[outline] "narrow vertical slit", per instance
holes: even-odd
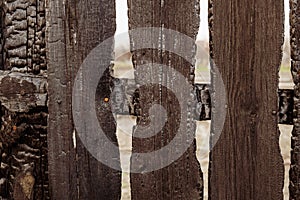
[[[208,0],[204,1],[200,1],[200,25],[198,33],[196,42],[197,46],[195,74],[195,83],[203,83],[207,84],[210,83],[210,74],[209,51],[209,38],[208,15]],[[210,121],[197,121],[196,137],[197,145],[197,158],[200,163],[203,172],[204,186],[204,200],[208,200],[208,175],[209,153],[209,143],[210,125]]]
[[[120,79],[134,79],[134,72],[132,63],[131,58],[129,36],[128,29],[128,11],[127,0],[116,0],[116,21],[117,27],[115,37],[115,48],[114,46],[115,54],[114,64],[113,71],[113,77]],[[122,172],[122,189],[121,200],[131,200],[130,175],[130,160],[132,148],[132,135],[133,127],[136,123],[136,117],[128,115],[116,115],[117,129],[117,133],[116,131],[120,152],[120,156]]]
[[[114,77],[119,78],[129,78],[133,79],[133,66],[131,60],[130,46],[128,30],[128,25],[127,4],[127,0],[116,0],[116,19],[117,27],[115,37],[115,51],[114,72]]]
[[[282,60],[279,72],[279,88],[282,89],[293,89],[293,85],[294,87],[292,76],[290,70],[291,72],[291,65],[290,42],[290,37],[289,30],[290,32],[289,19],[289,0],[284,0],[284,13],[285,17],[284,28],[284,43],[282,49]],[[289,198],[289,174],[290,164],[291,138],[291,134],[293,126],[280,124],[279,126],[280,132],[280,147],[282,156],[284,161],[284,165],[285,173],[283,193],[284,195],[284,200],[288,200]]]

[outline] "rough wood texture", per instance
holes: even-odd
[[[0,45],[4,48],[0,48],[2,51],[2,62],[3,66],[2,69],[23,72],[30,72],[38,74],[47,68],[46,61],[46,53],[45,32],[46,28],[45,7],[45,0],[6,0],[2,1],[2,20],[1,24],[3,31],[3,36],[1,35],[2,44]]]
[[[51,198],[56,199],[72,200],[75,199],[79,200],[105,199],[109,200],[120,199],[121,191],[121,173],[105,166],[90,155],[76,135],[76,148],[73,142],[73,134],[75,134],[72,118],[71,101],[73,81],[82,62],[91,50],[107,38],[113,36],[116,27],[115,20],[115,2],[112,0],[90,0],[70,1],[52,0],[47,2],[47,18],[49,26],[47,29],[47,45],[49,96],[49,117],[48,130],[49,164],[49,176],[51,192]],[[116,141],[115,128],[115,124],[108,109],[99,109],[98,116],[103,129],[112,140]],[[110,96],[109,81],[109,73],[100,81],[98,93],[101,97]],[[113,43],[107,50],[112,51]],[[102,105],[96,105],[101,108]]]
[[[37,199],[49,199],[48,169],[47,154],[47,88],[46,77],[28,74],[5,71],[0,71],[0,78],[1,125],[0,136],[0,199],[30,200]]]
[[[0,1],[0,6],[2,9],[0,9],[0,70],[3,70],[4,68],[4,42],[5,26],[5,10],[3,8],[4,6],[4,2],[6,1]]]
[[[110,101],[112,102],[112,109],[113,113],[121,115],[130,115],[137,116],[138,111],[134,105],[134,103],[139,96],[136,90],[136,85],[135,80],[127,79],[123,79],[113,78],[114,88],[114,92]],[[199,84],[195,83],[195,102],[192,104],[194,108],[194,120],[200,121],[211,120],[211,97],[210,95],[211,89],[209,84]],[[278,89],[279,106],[278,115],[279,124],[284,124],[291,125],[293,124],[294,94],[294,90],[288,89]]]
[[[4,71],[0,71],[0,101],[2,105],[7,109],[13,112],[29,112],[32,108],[39,107],[47,107],[47,77],[38,75],[27,74],[16,72]]]
[[[188,150],[177,160],[167,167],[152,172],[142,173],[131,173],[130,177],[131,183],[131,196],[133,200],[164,200],[179,199],[194,200],[203,198],[203,185],[202,174],[199,163],[196,158],[196,145],[195,140]],[[199,1],[195,0],[176,1],[172,0],[155,0],[151,1],[133,0],[129,0],[129,26],[131,30],[140,27],[162,27],[175,30],[187,35],[195,40],[199,25]],[[148,138],[133,138],[133,153],[139,153],[152,152],[161,148],[168,144],[176,134],[180,121],[180,107],[172,91],[160,85],[149,85],[138,88],[138,96],[135,100],[134,105],[138,115],[138,119],[137,123],[143,125],[147,125],[151,122],[149,111],[152,103],[160,104],[164,107],[168,115],[168,120],[162,130],[156,133],[156,135]],[[179,56],[163,50],[151,49],[133,50],[133,63],[136,70],[143,64],[149,64],[146,69],[141,70],[142,72],[136,73],[135,80],[138,85],[143,85],[145,76],[151,77],[150,79],[159,83],[165,82],[168,85],[172,85],[175,78],[173,74],[169,74],[164,71],[164,67],[172,67],[177,70],[192,83],[194,82],[194,66]],[[185,131],[194,134],[195,129],[195,125],[192,114],[187,118],[189,119],[185,125]],[[178,46],[182,45],[191,57],[195,56],[196,50],[196,45],[190,45],[179,42]],[[131,47],[133,48],[135,44],[139,44],[149,40],[149,37],[135,37],[131,35]],[[150,64],[154,63],[165,64],[160,73]],[[164,46],[164,36],[160,36],[155,34],[159,42]],[[171,44],[174,45],[174,38],[169,38]],[[131,167],[139,165],[131,161]],[[181,85],[176,86],[180,92]],[[160,157],[160,159],[168,159],[168,157]]]
[[[112,109],[114,113],[121,115],[129,115],[138,116],[138,110],[137,106],[133,103],[136,102],[139,97],[138,91],[136,89],[136,85],[135,80],[127,79],[121,79],[113,78],[114,85],[114,89],[115,93],[112,94],[111,102],[113,106]],[[193,116],[195,120],[201,121],[206,120],[210,120],[211,115],[211,103],[209,89],[210,86],[207,84],[195,84],[195,94],[196,98],[192,105],[194,108]],[[288,102],[285,99],[284,102]]]
[[[47,107],[40,107],[32,108],[27,112],[14,112],[10,111],[3,106],[1,106],[1,115],[0,148],[0,161],[1,165],[0,170],[0,199],[31,200],[36,200],[49,199],[49,186],[47,172],[48,172],[47,151]]]
[[[48,169],[47,148],[47,93],[46,72],[42,70],[46,70],[45,47],[45,11],[44,0],[35,1],[25,0],[4,0],[0,2],[0,69],[6,71],[0,71],[0,84],[1,122],[0,139],[0,199],[30,200],[37,199],[49,199]]]
[[[292,59],[291,66],[292,66],[291,70],[293,78],[295,84],[294,91],[295,89],[294,102],[295,100],[294,107],[294,127],[292,133],[291,143],[292,145],[291,158],[290,179],[290,183],[289,187],[290,191],[290,199],[295,200],[300,199],[300,17],[300,6],[299,1],[295,0],[290,0],[290,23],[291,27],[290,31],[291,37],[291,61]]]
[[[283,162],[279,147],[279,132],[277,124],[278,106],[277,92],[278,88],[278,73],[281,57],[281,47],[283,43],[283,1],[261,0],[210,0],[209,13],[211,56],[220,72],[226,86],[228,102],[226,120],[221,136],[211,152],[210,158],[209,185],[209,200],[224,200],[241,199],[246,200],[275,199],[284,199],[282,194],[284,174]],[[212,75],[213,85],[217,80]]]
[[[24,199],[28,200],[35,199],[49,199],[48,169],[47,152],[47,88],[46,77],[42,76],[6,71],[0,71],[0,94],[1,110],[0,114],[1,118],[0,143],[0,199]]]

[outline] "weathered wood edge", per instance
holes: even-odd
[[[219,95],[216,85],[218,79],[215,75],[216,69],[220,72],[226,89],[227,101],[226,107],[227,111],[225,122],[220,136],[210,152],[208,200],[221,199],[283,199],[284,167],[279,145],[279,130],[277,125],[278,119],[278,75],[281,58],[281,48],[283,44],[284,16],[284,2],[268,0],[235,0],[231,1],[221,0],[209,0],[210,49],[213,63],[211,77],[213,90],[212,97],[215,106],[215,96]],[[221,113],[216,113],[214,108],[212,114],[212,132],[211,139],[215,139],[215,131],[221,130],[214,123]]]
[[[48,91],[49,97],[48,106],[49,112],[48,125],[49,173],[50,191],[52,199],[119,199],[121,195],[121,173],[103,164],[92,156],[81,140],[75,129],[72,114],[72,90],[75,77],[83,61],[92,50],[108,38],[112,37],[115,33],[116,26],[115,17],[115,1],[111,0],[72,1],[50,0],[47,3],[47,30],[46,34],[48,70]],[[97,115],[100,124],[107,136],[113,138],[116,142],[116,125],[109,109],[103,109],[102,102],[96,101],[97,111]],[[98,98],[99,98],[110,90],[102,78],[98,83],[100,90]],[[107,52],[111,52],[109,59],[113,60],[113,40],[105,45]],[[116,163],[119,163],[119,158],[116,158]],[[106,81],[108,77],[104,75]],[[103,152],[108,155],[109,152]]]
[[[291,142],[291,164],[289,173],[290,181],[289,188],[290,196],[289,200],[295,200],[300,199],[300,139],[300,67],[299,69],[300,63],[300,17],[300,6],[299,1],[295,0],[290,0],[290,34],[291,56],[291,72],[293,77],[294,85],[295,83],[294,90],[294,125],[292,133]]]

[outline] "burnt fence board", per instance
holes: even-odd
[[[48,170],[47,152],[47,119],[48,115],[47,104],[47,78],[43,76],[5,71],[0,71],[0,96],[1,110],[0,114],[1,118],[0,143],[0,199],[22,199],[26,200],[37,199],[50,199],[48,178],[47,174]]]
[[[280,153],[279,142],[279,132],[277,124],[278,102],[277,94],[278,88],[278,74],[281,58],[281,47],[283,43],[283,1],[261,0],[210,0],[209,12],[211,56],[214,62],[213,70],[218,69],[222,76],[225,85],[227,97],[227,114],[222,134],[210,154],[209,181],[209,199],[213,200],[220,199],[245,199],[283,199],[283,185],[284,173],[283,160]],[[212,76],[212,84],[218,81]],[[215,113],[216,118],[219,113]]]
[[[138,173],[130,173],[131,189],[131,197],[133,200],[176,199],[203,199],[203,182],[201,169],[196,157],[196,144],[194,140],[191,145],[187,150],[180,158],[168,166],[152,172]],[[128,1],[129,7],[129,26],[131,30],[141,27],[162,27],[175,30],[187,35],[195,40],[199,26],[199,0],[176,1],[170,0],[157,0],[149,1],[135,0],[133,1]],[[178,129],[180,113],[178,103],[172,91],[158,84],[141,87],[138,90],[138,95],[134,102],[135,109],[137,112],[137,123],[144,126],[150,123],[150,118],[149,109],[153,103],[162,105],[168,114],[168,119],[164,127],[154,136],[147,138],[139,138],[133,137],[132,146],[133,153],[143,153],[155,151],[167,145],[175,135]],[[175,54],[163,50],[153,49],[142,49],[132,51],[133,63],[136,71],[135,76],[136,84],[143,85],[145,78],[160,83],[173,84],[174,75],[164,71],[164,67],[172,67],[189,79],[192,84],[194,80],[194,76],[189,76],[194,74],[194,66]],[[150,34],[144,37],[130,35],[131,49],[136,44],[142,44],[150,38],[155,38],[163,45],[167,42],[174,42],[173,38],[166,37],[163,42],[164,32],[161,37],[155,31],[147,33]],[[195,123],[192,116],[188,116],[188,121],[184,128],[185,131],[195,133]],[[179,44],[185,47],[187,52],[190,52],[189,56],[195,56],[195,45]],[[152,63],[165,64],[160,70],[166,73],[157,73],[153,67]],[[134,163],[131,157],[131,170],[135,166],[143,168],[143,164]],[[148,64],[146,70],[139,67],[144,64]],[[169,159],[168,156],[164,157],[156,156],[162,159]],[[154,118],[154,123],[159,118]],[[177,90],[181,90],[179,84]]]
[[[106,38],[113,36],[115,29],[115,1],[109,0],[74,1],[46,0],[5,0],[0,2],[0,114],[1,118],[0,143],[0,199],[121,199],[121,174],[94,159],[76,136],[76,149],[74,143],[74,133],[76,134],[72,119],[71,96],[73,81],[80,64],[89,52]],[[292,72],[295,84],[295,90],[277,90],[283,23],[283,1],[262,0],[240,1],[210,0],[209,15],[211,30],[211,55],[221,72],[228,90],[228,113],[223,134],[211,154],[210,175],[210,199],[282,199],[283,175],[283,167],[278,145],[279,132],[276,124],[294,124],[292,143],[290,181],[290,199],[300,199],[299,126],[299,79],[299,6],[297,1],[291,1],[291,40]],[[110,67],[104,77],[100,80],[98,91],[95,98],[99,110],[97,116],[108,137],[116,144],[116,125],[111,113],[138,116],[138,123],[149,122],[147,106],[152,102],[161,103],[171,115],[179,114],[171,91],[161,87],[145,87],[135,92],[136,83],[146,74],[138,74],[134,80],[112,78]],[[189,150],[178,160],[171,165],[155,172],[143,174],[131,174],[132,199],[201,199],[203,195],[203,186],[202,173],[195,156],[195,142]],[[141,1],[129,1],[129,24],[131,29],[147,26],[171,28],[195,38],[198,30],[199,22],[199,0],[176,1],[167,0]],[[155,62],[175,67],[193,83],[194,69],[191,65],[172,53],[149,49],[132,52],[136,69],[140,63]],[[195,102],[191,102],[193,113],[190,119],[199,120],[208,120],[212,119],[211,88],[210,84],[194,84]],[[166,145],[176,131],[176,119],[172,118],[159,136],[145,140],[133,139],[133,151],[142,152]],[[122,102],[113,102],[112,111],[103,100],[109,96],[113,82],[115,89],[122,94]],[[162,81],[172,85],[172,75],[164,74]],[[131,38],[132,42],[141,42],[146,38]],[[195,124],[191,123],[188,131],[194,131]],[[195,54],[194,47],[190,47],[191,56]],[[49,24],[46,38],[46,19]],[[49,64],[47,72],[46,52]],[[145,73],[151,74],[151,66]],[[113,44],[107,49],[113,51]],[[48,119],[48,104],[50,115]]]
[[[300,63],[300,22],[299,18],[300,14],[300,5],[298,1],[290,1],[290,21],[291,27],[290,32],[291,42],[290,40],[291,46],[291,70],[293,78],[295,84],[294,91],[294,125],[292,133],[291,144],[291,158],[290,179],[290,183],[289,187],[290,193],[290,199],[293,200],[300,199],[300,140],[300,99],[300,67],[299,69]]]
[[[115,1],[112,0],[70,1],[53,0],[48,2],[47,20],[49,24],[47,35],[48,80],[49,104],[48,138],[49,158],[49,168],[50,190],[52,199],[63,199],[67,200],[80,199],[120,199],[121,193],[121,173],[110,168],[104,165],[91,156],[81,142],[80,138],[75,135],[76,139],[76,149],[73,141],[74,127],[72,117],[72,89],[75,76],[81,64],[91,50],[106,39],[114,35],[116,26],[115,17]],[[97,116],[101,123],[102,127],[111,138],[116,142],[116,137],[115,133],[116,129],[113,119],[109,110],[102,109],[101,105],[96,104],[100,108]],[[110,95],[109,92],[109,72],[101,80],[99,85],[100,89],[98,95],[102,98]],[[107,51],[113,51],[113,42]]]
[[[1,118],[0,121],[1,125],[0,136],[0,199],[14,199],[18,200],[45,199],[50,199],[48,178],[47,137],[47,119],[48,115],[47,102],[47,88],[45,38],[46,23],[45,12],[45,0],[36,1],[24,0],[3,0],[0,4],[0,87]]]

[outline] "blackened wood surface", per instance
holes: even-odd
[[[0,160],[1,165],[0,170],[0,199],[31,200],[49,199],[49,186],[47,172],[48,172],[47,151],[47,107],[38,107],[30,109],[28,112],[13,112],[9,110],[4,106],[1,106],[1,122],[0,141],[1,145],[0,150],[1,155]]]
[[[2,69],[33,73],[38,74],[45,70],[46,70],[46,52],[45,33],[46,29],[45,8],[45,4],[46,0],[38,0],[34,1],[30,0],[5,0],[1,2],[2,6],[1,10],[2,16],[1,28],[3,29],[3,33],[1,36],[2,43],[1,43]]]
[[[284,199],[282,194],[284,169],[279,147],[279,135],[277,114],[278,106],[277,92],[278,88],[278,73],[281,57],[281,48],[283,41],[283,1],[261,0],[210,0],[210,37],[211,55],[217,67],[220,71],[226,87],[228,103],[226,119],[222,134],[211,152],[209,178],[209,200],[224,200],[241,199],[246,200],[275,199]],[[217,81],[213,75],[212,80],[213,84]]]
[[[46,27],[45,14],[45,0],[34,1],[28,0],[3,0],[0,4],[0,27],[0,69],[5,71],[0,71],[0,97],[1,109],[0,151],[0,199],[30,200],[37,199],[49,199],[48,167],[47,150],[47,85],[46,81],[45,32]]]
[[[73,135],[75,132],[72,119],[71,100],[73,80],[79,67],[89,52],[104,40],[114,35],[116,26],[115,21],[115,2],[112,0],[88,0],[72,1],[50,0],[48,4],[47,20],[49,25],[47,34],[48,66],[49,98],[49,114],[48,133],[49,155],[49,174],[51,193],[52,199],[62,199],[66,200],[81,199],[87,200],[100,199],[111,200],[120,199],[121,189],[121,176],[120,172],[113,170],[99,162],[89,154],[77,136],[76,139],[76,148],[73,142]],[[103,129],[116,143],[115,124],[109,110],[105,109],[100,109],[102,105],[97,104],[100,108],[97,114]],[[109,97],[109,89],[107,83],[110,80],[108,72],[106,77],[102,78],[99,86],[98,95],[104,97]],[[113,44],[111,44],[107,51],[113,51]]]
[[[133,200],[166,200],[179,199],[194,200],[203,198],[203,185],[202,174],[199,163],[196,158],[196,144],[195,140],[188,150],[177,160],[170,165],[162,169],[156,171],[139,174],[131,173],[130,177],[131,183],[131,196]],[[162,27],[175,30],[185,34],[194,39],[195,39],[199,26],[199,1],[195,0],[176,1],[170,0],[155,0],[151,1],[129,0],[129,26],[131,30],[140,27]],[[145,125],[150,123],[149,107],[153,103],[157,103],[162,105],[166,110],[168,114],[168,120],[162,130],[154,136],[145,139],[133,138],[133,153],[140,153],[151,152],[168,145],[175,135],[177,131],[180,120],[180,110],[179,105],[172,91],[158,85],[142,86],[138,91],[139,95],[135,102],[135,106],[138,114],[138,124]],[[162,50],[152,49],[141,49],[133,52],[133,62],[136,69],[142,64],[150,64],[147,68],[136,74],[135,78],[138,84],[143,85],[143,81],[146,74],[154,81],[160,81],[172,85],[172,80],[176,78],[173,74],[162,73],[164,68],[165,67],[172,67],[182,73],[192,84],[194,80],[194,66],[177,55]],[[192,57],[196,53],[195,45],[184,46],[188,44],[178,42],[179,44],[188,51],[188,55]],[[195,132],[195,124],[191,114],[188,124],[184,124],[186,132],[190,131]],[[135,37],[131,36],[131,44],[133,48],[135,43],[142,43],[150,38]],[[161,73],[155,72],[150,63],[157,63],[166,65],[163,68]],[[163,39],[157,34],[157,41],[164,45]],[[181,84],[176,88],[180,91]],[[175,45],[174,40],[171,39],[171,43]],[[163,157],[159,159],[168,159],[168,157]],[[131,166],[137,164],[131,162]]]
[[[294,127],[292,133],[291,143],[292,147],[291,156],[290,181],[289,190],[290,188],[290,199],[295,200],[300,199],[300,120],[300,67],[300,18],[299,20],[300,14],[300,6],[299,1],[295,0],[290,0],[290,23],[291,27],[290,31],[291,43],[291,70],[293,78],[295,84],[294,91],[295,89],[294,102],[295,100],[294,107]]]

